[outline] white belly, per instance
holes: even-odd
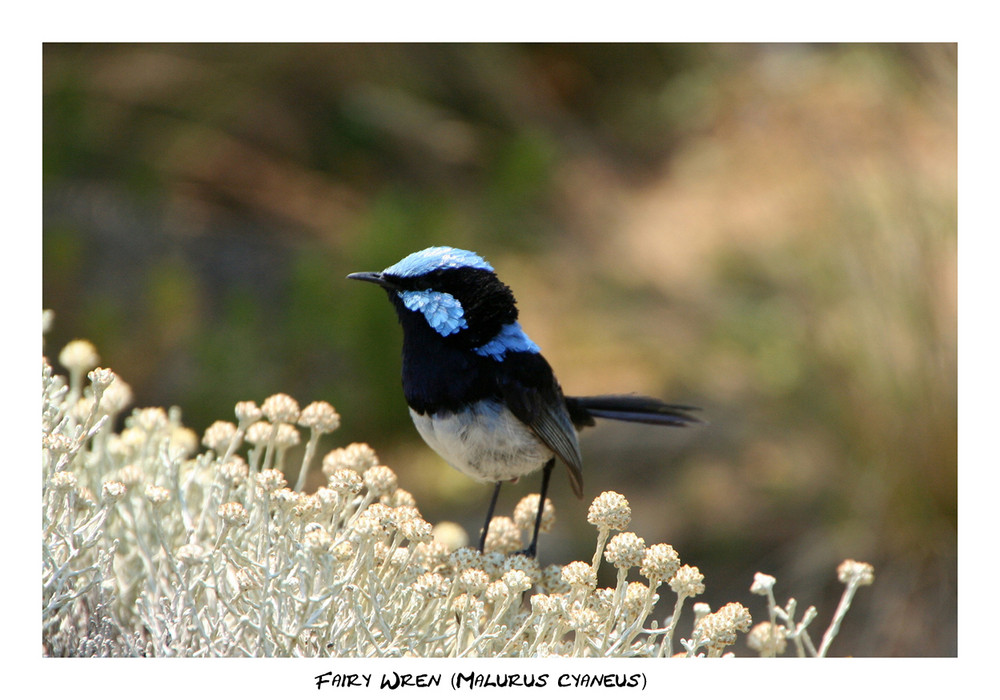
[[[459,414],[441,413],[434,416],[421,415],[410,409],[411,418],[425,442],[453,467],[476,480],[487,482],[512,480],[540,469],[554,454],[532,431],[506,408],[497,402],[483,400]]]

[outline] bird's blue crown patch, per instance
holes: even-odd
[[[384,270],[383,274],[399,277],[417,277],[437,270],[453,268],[468,267],[494,272],[493,267],[483,258],[474,252],[446,246],[437,246],[428,248],[411,254]]]

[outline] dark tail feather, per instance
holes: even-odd
[[[601,418],[658,425],[683,426],[705,422],[689,413],[700,409],[691,406],[668,404],[651,397],[632,395],[602,395],[585,397],[566,397],[567,406],[572,420],[579,427],[594,424],[594,418]]]

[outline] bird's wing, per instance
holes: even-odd
[[[500,363],[499,388],[503,400],[517,418],[526,424],[567,466],[572,487],[577,497],[582,498],[582,461],[575,428],[567,410],[563,394],[546,360],[539,354],[523,353],[519,358],[520,362],[513,363],[508,360]]]

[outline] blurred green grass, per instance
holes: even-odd
[[[877,584],[859,597],[836,646],[854,655],[954,655],[956,651],[956,207],[956,53],[954,45],[46,45],[44,51],[44,183],[43,301],[58,314],[45,348],[49,354],[73,337],[87,337],[134,389],[139,405],[178,405],[195,430],[231,416],[234,403],[284,391],[304,404],[321,398],[337,406],[344,423],[325,445],[367,440],[400,475],[430,520],[455,519],[475,530],[489,490],[453,472],[417,440],[399,390],[399,330],[383,295],[345,283],[347,272],[380,268],[432,243],[471,248],[489,258],[518,297],[524,327],[542,347],[568,393],[637,391],[702,406],[711,425],[688,432],[606,425],[583,434],[586,497],[614,488],[633,502],[634,529],[649,542],[666,541],[707,574],[712,606],[742,599],[757,569],[778,576],[778,591],[817,605],[828,620],[839,596],[832,569],[846,556],[872,562]],[[543,544],[543,560],[581,559],[592,534],[583,528],[585,510],[561,480],[554,486],[559,522]],[[534,482],[507,488],[508,510]]]

